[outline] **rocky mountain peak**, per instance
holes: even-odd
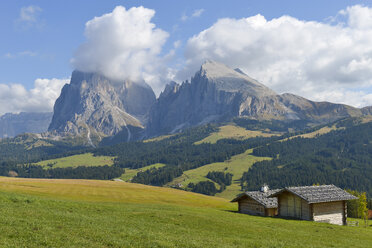
[[[70,84],[66,84],[63,88],[60,96],[56,101],[54,108],[54,114],[48,130],[61,135],[79,135],[88,138],[88,143],[92,143],[91,136],[95,136],[99,141],[102,137],[114,135],[126,129],[128,141],[132,135],[130,129],[131,127],[142,128],[146,125],[148,112],[156,99],[155,95],[150,86],[143,83],[138,84],[130,81],[115,81],[96,73],[88,73],[77,71],[73,71]]]
[[[207,79],[210,83],[214,83],[217,89],[228,92],[244,92],[251,95],[260,96],[277,95],[274,91],[250,77],[244,73],[239,69],[233,69],[221,63],[212,60],[208,60],[204,63],[203,63],[198,73],[196,73],[195,78],[203,78]]]

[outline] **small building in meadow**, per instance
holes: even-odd
[[[269,196],[280,191],[281,190],[269,190],[268,186],[264,185],[260,191],[248,191],[243,193],[239,195],[234,199],[230,202],[238,202],[239,210],[240,213],[263,216],[274,216],[278,213],[277,209],[278,205],[277,198],[275,197],[267,197]]]
[[[314,221],[342,225],[346,225],[347,211],[347,200],[353,200],[358,198],[333,185],[324,185],[321,186],[287,187],[270,195],[267,197],[272,197],[277,200],[278,208],[278,217],[290,218]]]
[[[368,219],[372,219],[372,210],[368,210]]]

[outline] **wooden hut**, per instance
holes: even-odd
[[[346,225],[346,218],[347,200],[352,200],[357,198],[343,190],[333,185],[324,185],[322,186],[288,187],[272,194],[268,197],[277,197],[278,207],[278,215],[281,217],[315,221],[341,225]]]
[[[372,219],[372,210],[368,210],[368,219]]]
[[[240,213],[263,216],[273,216],[277,215],[277,199],[274,197],[267,198],[271,195],[279,191],[280,190],[269,190],[267,186],[263,186],[261,191],[250,191],[243,193],[239,195],[234,199],[230,202],[238,202],[239,210]]]

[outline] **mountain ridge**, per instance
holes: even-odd
[[[305,121],[309,127],[335,121],[342,118],[363,116],[372,114],[372,106],[365,107],[360,109],[347,105],[328,102],[316,102],[290,93],[278,94],[263,84],[250,77],[239,68],[233,69],[219,62],[207,60],[200,68],[191,79],[179,84],[173,81],[168,83],[157,99],[151,87],[144,82],[121,81],[113,80],[99,74],[76,71],[72,72],[71,82],[64,86],[54,106],[54,113],[47,132],[42,136],[56,139],[78,137],[84,139],[87,146],[96,146],[104,139],[106,144],[135,140],[179,132],[187,128],[208,123],[222,123],[230,121],[235,118],[247,118],[261,121],[274,120],[286,122]]]
[[[184,128],[212,122],[222,122],[231,120],[233,118],[250,118],[260,120],[281,120],[286,121],[305,120],[314,125],[328,123],[342,118],[351,117],[355,117],[372,114],[372,107],[368,107],[361,109],[342,104],[338,104],[327,102],[315,102],[299,96],[290,93],[278,94],[269,88],[248,76],[238,68],[234,70],[220,63],[209,60],[203,64],[198,72],[196,72],[189,83],[188,79],[181,84],[172,83],[167,85],[151,109],[147,131],[149,136],[176,132]]]

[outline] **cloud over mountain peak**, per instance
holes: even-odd
[[[168,37],[168,33],[156,27],[151,21],[155,14],[154,10],[142,7],[143,6],[127,9],[122,6],[117,6],[112,12],[92,19],[85,24],[85,32],[86,42],[80,45],[71,61],[75,69],[86,72],[95,72],[116,80],[122,80],[129,79],[134,81],[145,80],[152,84],[156,84],[154,75],[159,69],[162,63],[159,55]]]

